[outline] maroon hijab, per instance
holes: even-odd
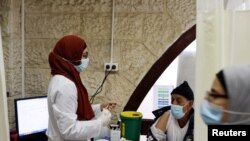
[[[79,37],[74,35],[67,35],[60,39],[56,44],[53,51],[49,55],[49,62],[51,70],[51,74],[54,75],[58,74],[66,77],[74,82],[77,88],[78,95],[78,105],[76,114],[78,115],[78,120],[89,120],[94,117],[94,113],[91,106],[90,102],[88,98],[88,93],[81,80],[80,75],[71,63],[65,60],[74,61],[76,61],[81,60],[83,51],[87,47],[85,41]]]

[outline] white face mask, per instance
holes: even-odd
[[[86,70],[86,69],[88,66],[89,62],[89,58],[82,58],[81,60],[81,64],[80,65],[76,65],[74,66],[78,72],[82,72],[82,71]]]

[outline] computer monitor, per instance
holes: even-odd
[[[39,134],[41,133],[45,135],[45,131],[47,130],[48,124],[48,115],[47,100],[47,96],[39,96],[35,97],[32,97],[15,99],[14,101],[15,105],[16,127],[17,135],[18,133],[19,138],[24,138],[28,136],[31,136],[35,134]]]

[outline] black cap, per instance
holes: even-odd
[[[189,100],[194,100],[194,97],[193,92],[189,85],[188,86],[188,82],[186,81],[184,81],[184,82],[174,89],[171,93],[171,95],[174,94],[178,94],[183,96]]]

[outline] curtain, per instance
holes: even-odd
[[[201,140],[203,141],[207,141],[207,126],[203,122],[200,116],[199,111],[199,106],[203,99],[205,95],[205,91],[210,89],[216,72],[217,72],[222,68],[229,65],[236,64],[246,64],[250,63],[250,59],[249,55],[250,49],[250,6],[250,0],[197,0],[196,6],[197,8],[196,27],[197,25],[196,32],[197,48],[196,52],[197,57],[196,66],[196,74],[195,105],[196,105],[195,110],[196,115],[195,118],[195,135],[194,140],[197,141]]]
[[[2,47],[2,41],[1,30],[1,26],[0,29],[0,114],[0,141],[9,141],[9,131],[8,114],[7,105],[6,88],[4,66],[3,52]]]

